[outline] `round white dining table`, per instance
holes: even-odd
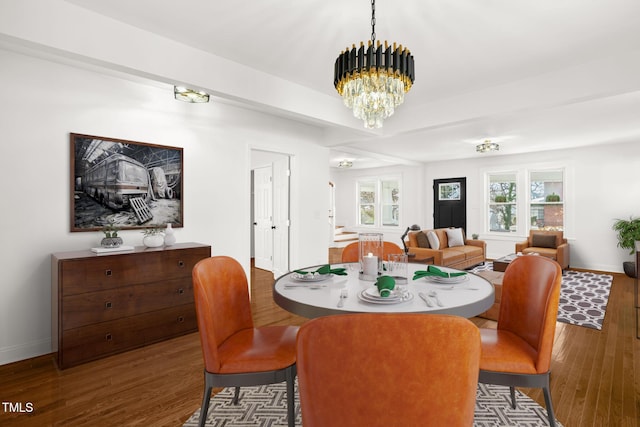
[[[375,301],[367,295],[375,295],[377,289],[374,281],[360,280],[358,262],[348,264],[332,264],[331,268],[345,267],[348,275],[332,275],[324,280],[311,282],[295,279],[295,273],[291,272],[283,275],[276,280],[273,287],[273,300],[282,308],[292,313],[308,318],[314,318],[329,315],[351,313],[427,313],[450,314],[470,318],[487,311],[494,302],[495,295],[493,286],[488,280],[467,271],[468,280],[453,284],[436,283],[432,278],[412,279],[415,271],[427,269],[428,265],[409,263],[408,270],[407,297],[398,302]],[[460,272],[460,270],[437,266],[442,272]],[[312,272],[320,266],[298,269]],[[341,292],[346,292],[347,298],[341,298]],[[437,298],[428,296],[434,292]]]

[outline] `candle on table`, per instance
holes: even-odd
[[[363,258],[363,274],[367,276],[371,276],[373,277],[377,276],[378,270],[378,257],[372,255],[374,254],[370,253]]]

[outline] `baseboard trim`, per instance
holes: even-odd
[[[41,356],[52,354],[51,338],[41,340],[19,345],[0,348],[0,366],[12,363],[30,359]]]

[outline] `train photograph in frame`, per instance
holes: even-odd
[[[119,229],[143,229],[153,227],[163,227],[170,222],[174,228],[183,227],[183,152],[182,148],[96,136],[71,133],[71,231],[99,231],[109,224]]]

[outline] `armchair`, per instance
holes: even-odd
[[[515,252],[525,254],[536,253],[554,260],[560,264],[562,270],[568,269],[570,261],[570,248],[567,240],[563,235],[563,231],[534,230],[530,230],[527,240],[515,244]]]

